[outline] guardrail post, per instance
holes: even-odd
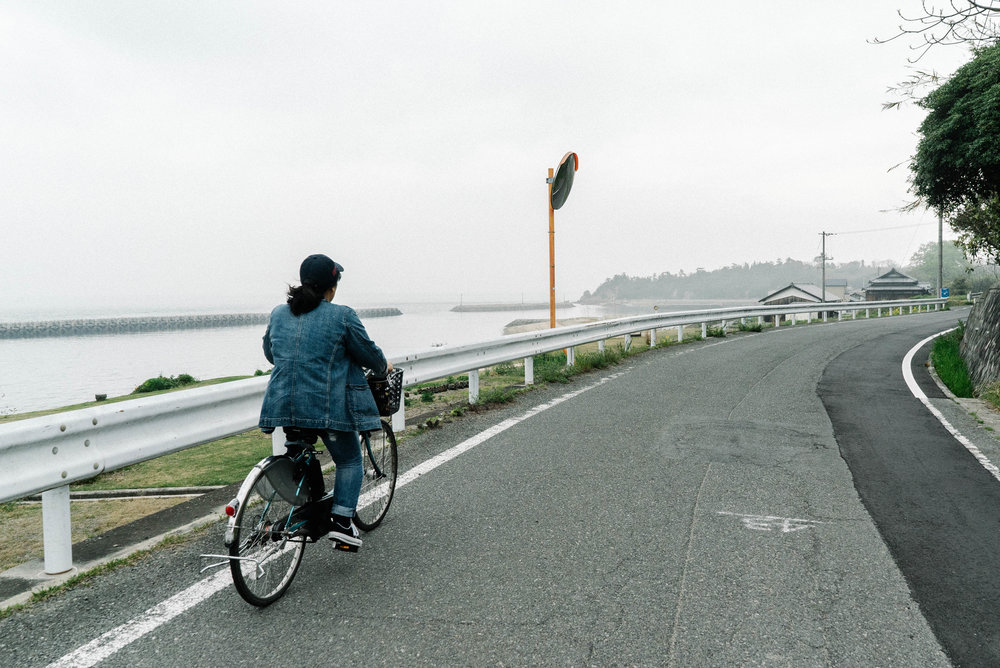
[[[702,339],[706,339],[707,337],[707,323],[702,321],[701,326],[701,335]]]
[[[624,350],[626,353],[630,351],[631,345],[631,334],[626,334],[624,337]]]
[[[469,404],[473,404],[478,400],[479,394],[479,369],[468,370],[469,388]]]
[[[656,329],[654,328],[650,330],[650,340],[649,347],[652,348],[656,346]]]
[[[272,434],[272,455],[283,455],[286,451],[285,445],[286,439],[283,428],[277,427]]]
[[[533,364],[533,357],[525,357],[524,360],[524,381],[525,385],[531,385],[534,383]]]
[[[46,574],[53,575],[66,572],[72,569],[72,547],[69,485],[64,486],[42,492],[44,564]]]
[[[774,318],[774,325],[777,330],[780,326],[780,323],[781,315],[779,314],[775,314],[773,320]]]
[[[571,366],[575,365],[575,348],[571,346],[566,349],[567,359],[567,363],[566,361],[567,366]]]
[[[677,340],[680,344],[683,340],[683,326],[677,326]]]
[[[399,433],[405,430],[405,398],[401,396],[399,408],[391,417],[391,425],[394,432]]]
[[[602,339],[597,342],[598,344],[598,352],[600,353],[604,353],[606,347],[605,340]]]
[[[867,308],[865,310],[866,315],[866,319],[870,318],[870,310],[871,309]]]

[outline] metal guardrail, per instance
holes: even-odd
[[[268,377],[261,377],[100,405],[90,408],[0,424],[0,503],[42,493],[46,572],[56,574],[72,568],[69,532],[69,485],[104,473],[255,428]],[[678,327],[678,339],[683,337],[683,326],[701,324],[703,337],[708,324],[772,317],[779,326],[782,318],[796,320],[801,314],[835,314],[842,319],[847,313],[894,311],[898,309],[937,310],[946,299],[879,302],[839,302],[737,307],[642,315],[518,334],[470,345],[437,348],[392,359],[394,365],[404,370],[405,387],[465,372],[470,373],[470,402],[478,393],[478,369],[523,358],[527,383],[533,382],[531,361],[535,355],[565,349],[572,364],[574,346],[649,331],[655,345],[657,330]],[[403,407],[393,420],[397,430],[403,426]]]

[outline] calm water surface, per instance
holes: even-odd
[[[115,396],[127,394],[148,378],[188,373],[199,379],[245,375],[271,368],[260,350],[264,326],[250,326],[159,332],[0,340],[0,414],[31,411],[90,401],[99,393]],[[365,319],[365,325],[372,338],[390,358],[438,346],[471,343],[500,337],[506,324],[518,318],[547,319],[549,312],[532,310],[479,313],[458,313],[450,311],[453,304],[398,304],[403,316]],[[559,318],[598,314],[600,309],[595,306],[560,310]],[[45,319],[58,319],[50,314]]]
[[[0,414],[32,411],[91,401],[95,394],[126,395],[148,378],[186,373],[200,379],[247,375],[270,368],[260,349],[264,326],[253,326],[179,331],[0,340]],[[365,319],[365,325],[371,337],[390,358],[441,346],[451,346],[479,342],[502,336],[504,326],[516,319],[548,320],[548,309],[471,313],[451,312],[454,303],[395,304],[404,314],[400,316]],[[557,318],[626,316],[623,307],[576,306],[558,310]],[[16,320],[74,318],[82,315],[65,313],[12,318]],[[671,310],[707,308],[710,304],[687,304]],[[85,317],[114,317],[119,313],[86,313]],[[378,305],[359,305],[359,309]],[[253,312],[267,312],[266,307]]]

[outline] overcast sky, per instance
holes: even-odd
[[[820,231],[835,232],[826,249],[833,260],[906,261],[921,244],[938,239],[935,215],[892,211],[909,201],[904,161],[914,152],[921,110],[881,111],[887,87],[907,77],[908,44],[871,45],[868,39],[894,35],[898,8],[917,11],[918,0],[764,0],[757,2],[422,1],[372,2],[59,2],[6,0],[0,7],[0,219],[4,238],[0,266],[0,313],[37,308],[128,306],[202,307],[278,303],[306,254],[323,251],[347,267],[338,300],[356,305],[426,299],[547,301],[548,265],[546,171],[570,150],[581,163],[569,201],[556,214],[557,295],[572,300],[614,274],[645,275],[789,258],[809,261],[820,254]],[[948,74],[970,56],[962,47],[934,49],[919,66]]]

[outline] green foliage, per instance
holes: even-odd
[[[504,387],[497,387],[481,391],[475,405],[482,406],[498,405],[513,402],[517,394],[514,388]]]
[[[931,360],[939,377],[952,393],[959,397],[973,397],[975,392],[968,374],[967,367],[959,352],[960,343],[964,334],[964,323],[960,322],[958,328],[947,334],[936,338],[933,344],[931,354]]]
[[[518,366],[511,362],[503,362],[493,367],[491,371],[494,375],[501,376],[519,376],[523,374],[523,370]]]
[[[568,383],[572,376],[616,364],[628,356],[621,345],[606,348],[604,352],[578,353],[574,357],[575,364],[567,367],[565,354],[561,352],[538,355],[534,357],[534,377],[537,382],[545,382]]]
[[[952,77],[921,100],[919,105],[929,111],[919,129],[921,137],[911,166],[913,192],[924,202],[947,217],[950,225],[959,233],[959,243],[970,256],[1000,257],[1000,44],[975,51],[974,59],[956,71]]]
[[[748,323],[741,321],[737,324],[738,331],[745,332],[760,332],[763,330],[763,326],[760,322],[754,321],[753,324]]]
[[[566,366],[566,357],[564,353],[547,353],[540,355],[534,356],[534,377],[537,382],[549,382],[568,383],[569,379],[572,374],[572,367]]]
[[[160,376],[148,379],[136,388],[132,394],[137,394],[169,390],[199,382],[189,374],[181,374],[175,377],[168,377]]]
[[[966,257],[964,250],[956,241],[946,241],[943,245],[943,260],[941,264],[944,286],[952,288],[952,292],[984,291],[1000,281],[1000,273],[997,266],[970,262]],[[910,259],[910,263],[907,267],[905,273],[919,280],[935,285],[938,278],[939,251],[937,242],[928,242],[920,246]]]
[[[706,327],[706,335],[709,337],[713,337],[722,338],[726,337],[726,333],[724,328],[720,326],[721,327]]]
[[[629,276],[623,273],[607,279],[597,288],[582,300],[586,303],[619,302],[626,299],[658,300],[693,299],[739,299],[753,302],[790,283],[810,282],[818,284],[821,280],[821,269],[817,263],[800,261],[789,258],[784,260],[736,264],[708,271],[702,269],[690,274],[681,271],[677,273],[665,272],[648,276]],[[869,281],[886,272],[891,267],[903,264],[886,259],[875,265],[861,261],[835,263],[827,261],[827,276],[846,280],[850,286],[861,288]]]
[[[426,403],[430,403],[434,401],[434,396],[433,391],[427,390],[422,391],[420,396],[422,402]]]

